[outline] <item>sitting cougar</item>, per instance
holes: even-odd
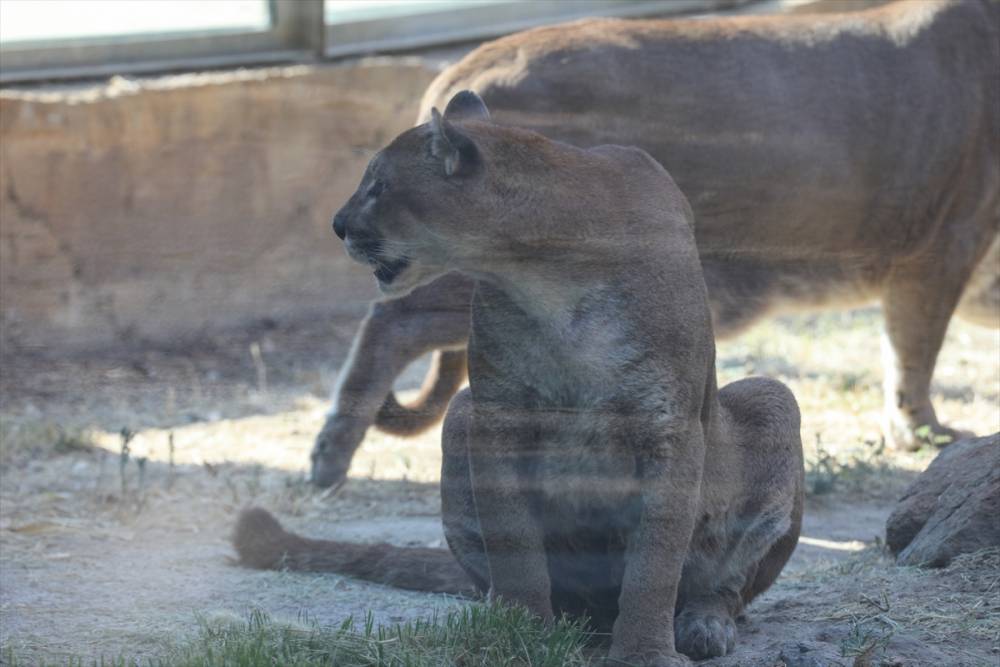
[[[473,88],[486,100],[497,122],[525,127],[579,146],[611,143],[641,146],[673,174],[694,208],[698,244],[717,335],[737,334],[762,316],[781,310],[849,306],[881,300],[886,323],[885,434],[902,446],[919,445],[913,433],[924,424],[940,434],[956,435],[938,422],[928,394],[933,370],[952,311],[995,327],[1000,323],[997,228],[1000,210],[1000,2],[930,0],[895,4],[868,11],[814,16],[723,17],[700,20],[590,20],[524,32],[483,45],[437,76],[424,97],[421,120],[458,90]],[[333,409],[313,451],[313,477],[321,486],[340,481],[370,424],[395,433],[414,433],[435,423],[464,378],[471,280],[451,274],[404,297],[374,303],[341,375]],[[414,409],[399,405],[391,393],[393,380],[411,361],[430,350],[441,350]]]
[[[725,655],[734,648],[736,614],[776,578],[798,541],[803,501],[803,468],[798,405],[784,384],[764,378],[742,380],[717,391],[711,317],[694,237],[691,207],[664,169],[643,150],[613,146],[579,149],[524,130],[495,125],[478,95],[464,90],[451,99],[443,118],[434,109],[431,122],[403,133],[372,160],[357,191],[335,217],[334,227],[353,258],[372,265],[384,294],[402,294],[453,269],[476,279],[468,350],[470,387],[451,400],[443,431],[442,505],[445,534],[455,559],[477,589],[523,605],[545,620],[556,614],[587,615],[597,626],[611,629],[611,659],[649,666],[685,665],[676,650],[695,658]],[[241,517],[234,540],[242,561],[258,567],[327,568],[408,587],[447,590],[456,577],[428,550],[407,550],[312,541],[285,533],[268,514],[256,509]]]

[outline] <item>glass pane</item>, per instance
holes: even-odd
[[[0,41],[4,44],[27,41],[130,36],[155,34],[212,31],[254,31],[269,28],[271,20],[268,0],[215,0],[198,2],[191,0],[0,0]]]
[[[508,4],[526,0],[325,0],[325,23],[330,24],[349,23],[389,17],[410,16],[418,14],[492,5]]]

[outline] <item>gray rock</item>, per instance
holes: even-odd
[[[829,663],[828,657],[814,645],[799,642],[799,643],[786,645],[781,650],[779,656],[779,663],[784,665],[784,667],[826,667]]]
[[[945,448],[924,472],[912,483],[886,522],[886,544],[901,565],[946,566],[955,556],[993,546],[1000,546],[1000,432],[989,436],[959,441]]]

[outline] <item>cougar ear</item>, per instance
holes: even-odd
[[[470,173],[479,162],[479,150],[471,139],[456,128],[445,118],[440,113],[436,108],[432,108],[430,125],[431,129],[431,151],[434,156],[442,161],[446,177]]]
[[[484,102],[480,96],[471,90],[464,90],[455,94],[449,102],[444,112],[444,118],[454,122],[459,122],[467,120],[474,120],[486,122],[491,120],[490,114]]]

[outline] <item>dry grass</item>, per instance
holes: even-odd
[[[349,527],[355,539],[391,540],[401,544],[440,544],[438,478],[440,462],[439,431],[407,440],[370,432],[353,465],[350,482],[334,494],[314,491],[304,480],[308,451],[328,405],[322,388],[332,380],[338,359],[325,357],[332,342],[343,355],[354,326],[318,323],[315,330],[271,329],[185,351],[141,351],[84,360],[4,359],[0,424],[0,578],[0,618],[4,647],[15,648],[27,663],[73,655],[163,656],[165,639],[190,637],[197,629],[193,612],[229,611],[242,616],[248,606],[287,616],[304,609],[327,625],[372,608],[380,625],[420,618],[454,602],[390,591],[348,580],[275,573],[252,573],[229,566],[226,538],[235,511],[251,502],[279,513],[291,528],[319,536],[339,535]],[[801,404],[811,494],[812,536],[841,549],[827,552],[840,557],[873,536],[898,493],[935,456],[932,447],[910,455],[883,450],[880,438],[879,314],[870,311],[773,320],[718,348],[721,383],[756,373],[774,376],[790,385]],[[863,552],[856,564],[814,572],[805,560],[775,586],[775,597],[792,596],[805,604],[801,617],[842,629],[835,641],[861,656],[886,628],[878,614],[897,624],[887,652],[910,630],[928,641],[970,642],[981,657],[983,642],[995,642],[997,608],[987,606],[995,582],[958,563],[943,574],[896,568],[876,553]],[[1000,333],[954,322],[940,359],[933,397],[943,420],[980,433],[1000,430]],[[850,527],[860,502],[876,527],[870,532],[821,532],[829,526]],[[135,432],[123,457],[122,428]],[[267,387],[259,386],[259,364],[267,364]],[[862,595],[890,610],[883,612],[863,601]],[[403,385],[416,386],[419,368]],[[766,601],[754,613],[766,619]]]
[[[815,616],[816,621],[846,621],[859,626],[875,619],[888,628],[904,626],[920,630],[928,640],[941,643],[954,641],[955,634],[1000,643],[1000,546],[956,557],[948,567],[937,570],[914,567],[897,566],[881,547],[873,547],[855,555],[846,561],[814,572],[798,575],[799,579],[818,588],[828,588],[848,578],[859,593],[858,597],[834,610]]]
[[[768,375],[786,383],[796,395],[802,414],[802,436],[809,473],[809,493],[821,495],[835,491],[892,499],[934,458],[937,448],[929,445],[914,453],[887,451],[881,431],[883,397],[881,382],[881,312],[876,308],[806,316],[786,316],[759,325],[740,338],[719,343],[719,384],[752,374]],[[953,426],[982,434],[1000,431],[1000,330],[982,329],[957,319],[952,322],[936,368],[932,397],[940,419]]]
[[[71,427],[67,428],[49,421],[31,417],[7,416],[0,416],[0,468],[28,460],[54,455],[86,452],[94,447],[93,434],[84,429]]]

